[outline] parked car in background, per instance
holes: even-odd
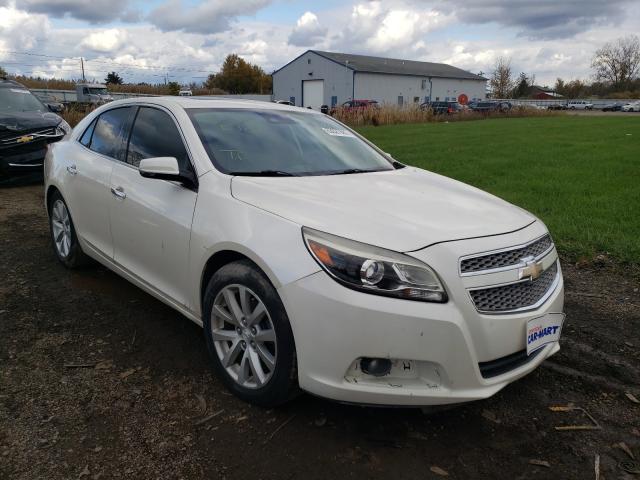
[[[621,111],[624,105],[623,103],[619,102],[615,102],[606,105],[602,107],[602,111]]]
[[[639,102],[635,102],[624,105],[621,109],[622,111],[627,112],[640,112],[640,100]]]
[[[178,92],[178,96],[192,96],[193,94],[191,90],[189,89],[182,89]]]
[[[83,119],[66,139],[53,145],[47,156],[45,198],[55,255],[65,267],[77,267],[92,257],[203,327],[212,367],[229,390],[244,400],[267,407],[291,400],[300,389],[339,401],[383,405],[423,405],[456,403],[489,397],[534,369],[558,350],[563,320],[563,279],[555,245],[544,224],[532,214],[480,190],[418,168],[404,166],[341,123],[319,112],[266,102],[180,98],[175,96],[120,100],[99,108]]]
[[[482,101],[480,102],[473,102],[469,104],[469,108],[474,111],[483,113],[500,112],[506,112],[512,110],[512,104],[507,101]]]
[[[550,110],[567,110],[567,105],[566,103],[564,104],[554,104],[548,105],[547,109]]]
[[[420,108],[424,110],[431,110],[435,114],[452,114],[460,112],[464,110],[464,106],[457,102],[439,101],[435,101],[433,102],[426,102],[421,104]]]
[[[0,79],[0,185],[20,181],[33,181],[42,180],[43,172],[43,164],[48,144],[62,139],[71,129],[65,120],[54,113],[24,86],[11,80]]]
[[[568,102],[567,107],[570,110],[592,110],[594,106],[593,103],[589,102],[585,100],[573,100]]]
[[[372,108],[380,108],[380,104],[375,100],[359,99],[344,102],[341,106],[331,108],[330,113],[334,112],[339,108],[345,111],[350,112]]]

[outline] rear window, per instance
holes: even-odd
[[[125,160],[125,146],[123,140],[123,136],[127,127],[132,109],[132,107],[124,107],[110,110],[102,114],[98,119],[94,129],[89,148],[94,151],[101,154],[123,161]]]

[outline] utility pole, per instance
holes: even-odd
[[[83,83],[86,83],[85,74],[84,68],[83,57],[81,57],[81,63],[82,73],[82,77]]]

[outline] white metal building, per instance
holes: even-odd
[[[446,64],[434,63],[309,50],[273,73],[273,100],[288,100],[298,106],[311,107],[318,110],[321,105],[335,106],[354,99],[376,100],[381,103],[400,105],[430,101],[452,101],[457,100],[463,103],[484,99],[486,95],[486,78]]]

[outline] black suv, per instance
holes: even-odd
[[[464,107],[460,103],[453,101],[434,101],[432,102],[426,102],[420,105],[420,108],[426,110],[432,110],[434,114],[451,114],[460,112],[464,110]]]
[[[60,140],[71,130],[67,122],[53,112],[24,86],[11,80],[0,78],[0,185],[10,183],[17,180],[28,181],[34,181],[42,179],[44,158],[48,144]]]

